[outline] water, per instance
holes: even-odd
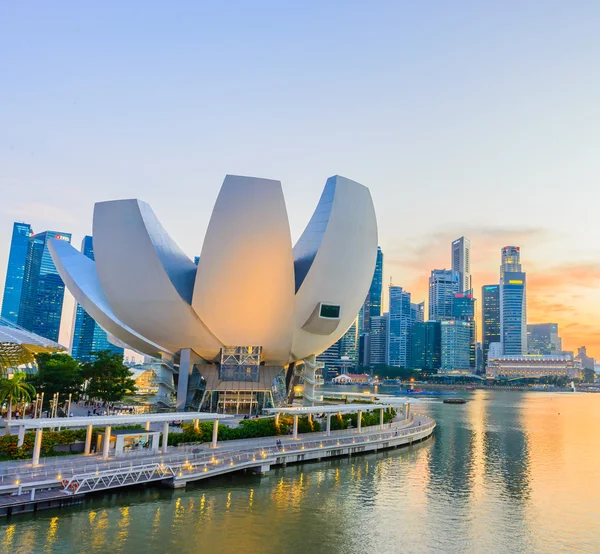
[[[439,399],[415,405],[414,410],[432,415],[438,423],[434,438],[417,446],[377,454],[276,469],[265,476],[235,475],[200,484],[179,492],[168,489],[141,489],[95,497],[79,507],[18,517],[0,523],[0,552],[171,553],[205,552],[296,553],[438,552],[443,553],[600,552],[600,395],[472,391],[459,394],[470,400],[466,405],[443,405]]]

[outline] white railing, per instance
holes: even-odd
[[[36,470],[16,467],[9,473],[5,473],[0,476],[0,487],[11,487],[30,484],[42,481],[59,483],[64,480],[70,480],[78,475],[93,475],[97,477],[108,472],[115,472],[119,474],[143,473],[149,465],[158,464],[170,467],[174,475],[180,472],[181,467],[202,465],[202,471],[207,473],[218,466],[221,472],[224,459],[233,467],[239,463],[264,459],[286,452],[291,453],[303,450],[317,449],[352,444],[379,441],[396,437],[415,435],[435,427],[435,422],[426,416],[418,416],[418,425],[410,426],[415,422],[403,420],[383,429],[378,425],[356,429],[332,431],[330,436],[318,433],[301,435],[300,441],[280,436],[222,442],[218,450],[209,449],[206,445],[190,444],[177,447],[169,447],[170,451],[164,454],[128,454],[126,459],[118,461],[101,461],[97,459],[89,464],[86,459],[79,463],[66,463],[57,458],[52,459],[53,463]],[[277,440],[281,440],[281,446],[275,445]],[[244,449],[245,445],[251,448]],[[139,464],[135,458],[139,458]]]

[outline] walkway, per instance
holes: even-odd
[[[28,464],[9,462],[0,463],[0,493],[23,492],[35,488],[63,487],[67,490],[73,490],[74,483],[79,493],[150,481],[171,480],[172,486],[185,486],[186,482],[246,468],[254,467],[261,471],[275,464],[313,459],[344,454],[339,449],[346,449],[348,453],[374,450],[396,446],[424,438],[432,433],[436,423],[428,417],[416,415],[408,420],[402,420],[383,427],[379,425],[357,429],[334,431],[329,435],[325,433],[312,433],[299,435],[297,440],[287,436],[221,442],[216,449],[210,448],[210,444],[188,445],[180,447],[170,447],[166,454],[130,454],[115,460],[103,460],[99,456],[69,457],[69,462],[62,457],[48,459],[35,468]],[[276,444],[276,440],[281,440],[281,447]]]

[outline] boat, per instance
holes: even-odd
[[[443,403],[448,404],[465,404],[466,402],[467,401],[463,398],[447,398],[443,400]]]

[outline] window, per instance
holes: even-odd
[[[340,315],[340,305],[335,305],[321,304],[320,309],[320,317],[327,318],[335,319],[339,319]]]

